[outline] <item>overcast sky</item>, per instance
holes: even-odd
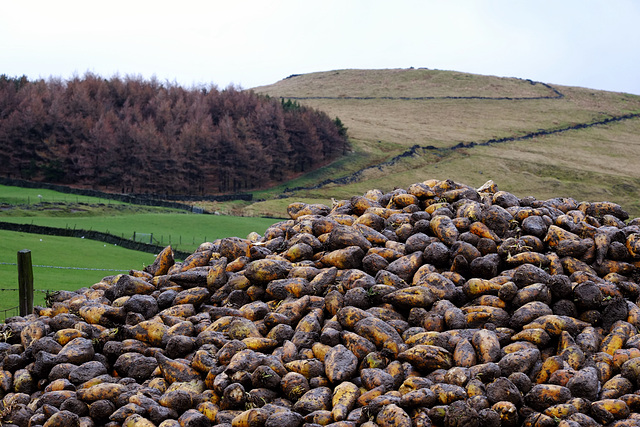
[[[85,0],[2,0],[0,16],[0,74],[37,78],[82,76],[88,71],[104,77],[133,75],[173,82],[185,86],[214,84],[220,88],[233,84],[246,89],[276,82],[290,75],[349,68],[368,69],[422,67],[500,76],[525,78],[548,83],[640,94],[640,0],[325,0],[213,0],[209,1],[115,0],[104,2]]]

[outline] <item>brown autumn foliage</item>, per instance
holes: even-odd
[[[345,129],[338,119],[332,120],[324,113],[298,104],[230,87],[223,90],[215,88],[186,88],[137,77],[114,77],[107,79],[88,73],[83,78],[76,77],[67,81],[56,79],[30,81],[25,77],[15,78],[0,76],[0,174],[9,177],[74,185],[119,192],[169,194],[211,194],[243,191],[281,182],[295,174],[319,167],[343,154],[347,143]]]

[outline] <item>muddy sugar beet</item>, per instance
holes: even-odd
[[[492,181],[477,189],[456,182],[430,180],[388,193],[375,190],[331,205],[292,203],[287,210],[291,219],[273,225],[263,233],[205,243],[183,262],[176,262],[169,246],[143,271],[109,277],[87,288],[53,294],[49,307],[37,307],[30,316],[9,318],[2,327],[0,383],[2,424],[24,426],[285,426],[320,425],[343,426],[625,426],[640,425],[640,279],[640,219],[630,219],[621,206],[606,202],[579,202],[568,197],[541,201],[500,191]]]

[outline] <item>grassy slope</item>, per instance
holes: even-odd
[[[627,114],[640,112],[640,96],[572,87],[552,86],[565,95],[562,99],[434,99],[424,100],[350,99],[346,97],[508,97],[515,98],[549,96],[555,95],[548,87],[518,79],[509,79],[445,71],[419,69],[415,70],[343,70],[308,74],[286,79],[269,86],[254,88],[256,92],[285,97],[337,97],[333,99],[299,99],[301,103],[324,110],[331,116],[338,116],[349,129],[354,148],[350,161],[343,161],[289,183],[288,187],[303,186],[331,177],[340,177],[366,166],[390,159],[413,145],[443,147],[450,147],[461,142],[481,142],[496,138],[517,137],[543,129],[552,130]],[[634,216],[640,215],[640,118],[516,142],[437,153],[427,152],[385,168],[367,172],[359,182],[339,187],[332,185],[316,190],[299,191],[289,199],[270,200],[245,207],[245,212],[281,212],[292,199],[326,202],[332,197],[339,198],[361,193],[372,188],[387,190],[431,178],[444,179],[449,178],[478,187],[491,178],[502,188],[519,196],[532,195],[541,199],[558,196],[573,197],[580,200],[609,200],[620,204]],[[282,190],[284,186],[264,193],[265,199]]]

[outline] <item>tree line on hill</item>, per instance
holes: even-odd
[[[219,91],[216,87],[186,89],[178,85],[128,76],[105,79],[90,73],[69,80],[53,79],[29,81],[26,77],[13,78],[0,74],[0,173],[6,177],[73,185],[126,193],[183,194],[217,194],[261,188],[290,179],[293,175],[319,167],[344,154],[348,145],[346,129],[338,117],[332,120],[323,112],[302,106],[295,101],[276,99],[231,87]]]

